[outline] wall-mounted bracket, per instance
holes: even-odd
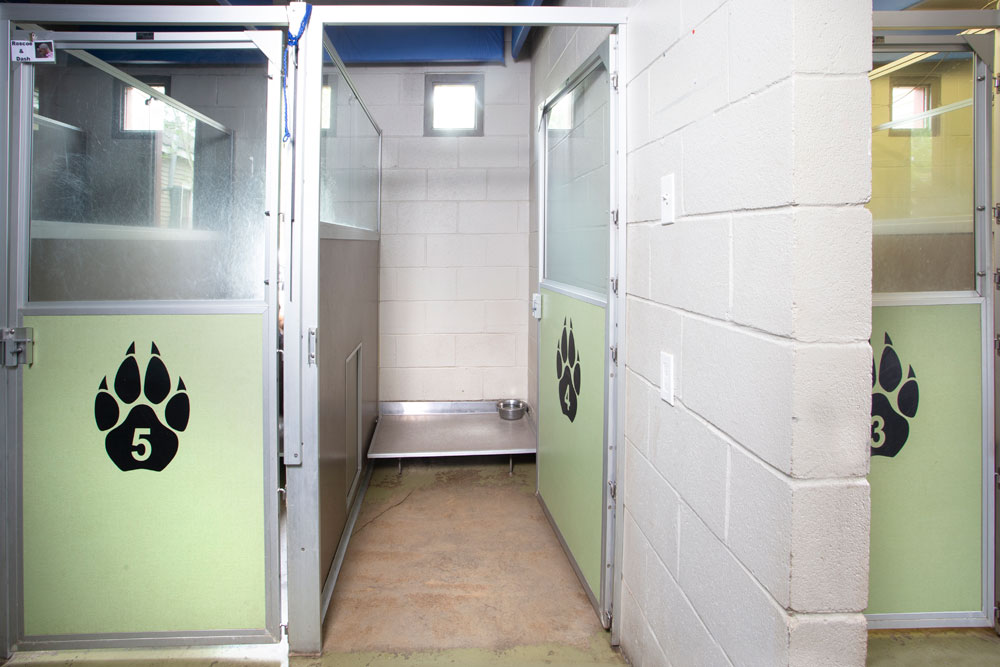
[[[293,466],[302,466],[302,452],[303,446],[302,442],[296,440],[292,442],[285,441],[283,456],[283,462],[286,467]],[[287,504],[287,492],[282,494],[282,497]]]
[[[15,368],[20,365],[30,366],[33,362],[33,328],[29,327],[1,329],[0,346],[2,346],[4,367]]]
[[[317,365],[317,348],[318,344],[317,339],[319,329],[313,328],[308,329],[307,354],[308,365]]]

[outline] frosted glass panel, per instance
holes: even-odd
[[[974,122],[973,99],[974,75],[972,53],[906,54],[875,53],[872,83],[872,195],[868,207],[873,217],[873,257],[872,276],[874,292],[898,292],[974,290]]]
[[[323,86],[323,99],[329,99],[330,103],[324,105],[324,116],[321,123],[320,185],[320,218],[323,222],[374,231],[378,231],[379,211],[380,143],[378,132],[336,65],[328,65],[324,67]]]
[[[265,144],[266,66],[248,61],[248,52],[232,52],[232,66],[225,65],[228,51],[217,52],[214,65],[182,64],[138,65],[121,58],[113,66],[141,80],[157,80],[153,87],[205,115],[210,123],[151,96],[63,50],[56,64],[35,67],[36,107],[32,131],[29,285],[29,301],[175,300],[180,299],[262,299],[264,270]],[[135,110],[147,112],[137,125]]]
[[[546,204],[545,279],[605,294],[608,288],[610,203],[610,149],[609,82],[606,68],[600,66],[549,111],[547,126],[547,181]]]

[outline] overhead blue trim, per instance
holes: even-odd
[[[456,62],[504,62],[504,35],[502,27],[405,26],[329,26],[326,31],[341,58],[347,64]]]
[[[152,50],[88,49],[88,52],[108,63],[122,65],[236,65],[243,66],[265,64],[267,60],[263,53],[255,49],[207,49],[201,50],[195,48],[187,50]]]
[[[517,26],[512,29],[512,35],[511,52],[514,59],[519,57],[531,29],[529,26]],[[517,6],[537,6],[542,4],[542,0],[517,0]]]

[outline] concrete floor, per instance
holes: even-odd
[[[326,622],[323,659],[294,658],[291,664],[302,667],[405,664],[410,665],[460,664],[465,665],[622,665],[625,660],[609,646],[609,640],[535,498],[535,465],[515,459],[514,476],[508,475],[507,459],[446,459],[406,461],[399,476],[395,464],[376,467],[350,544]]]
[[[946,665],[950,667],[1000,666],[1000,638],[991,629],[985,628],[968,629],[914,630],[878,630],[869,632],[867,665],[877,667],[912,666],[916,667]]]

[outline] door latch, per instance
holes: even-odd
[[[28,327],[0,329],[0,344],[2,342],[4,367],[16,367],[20,365],[26,365],[30,366],[33,362],[33,328]]]

